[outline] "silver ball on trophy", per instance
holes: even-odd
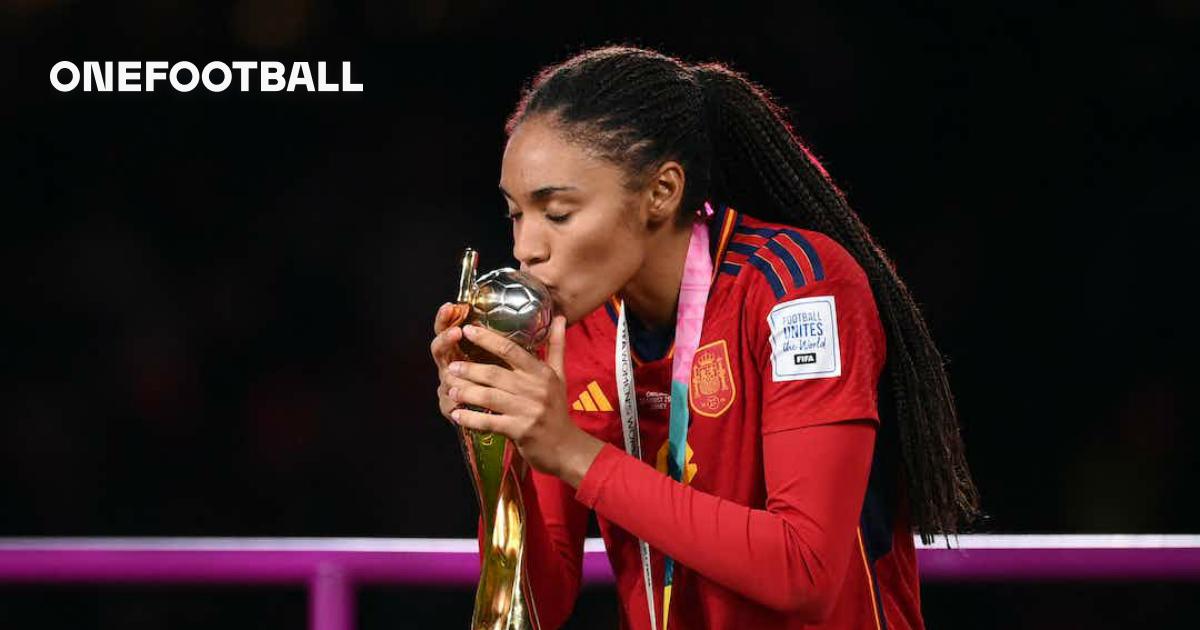
[[[532,353],[546,341],[554,314],[552,297],[547,287],[531,274],[509,268],[497,269],[476,278],[477,252],[467,247],[461,260],[459,286],[456,301],[462,310],[456,325],[469,323],[488,328],[510,339]],[[464,339],[460,344],[469,358],[479,362],[496,363],[497,359],[479,349]]]
[[[468,303],[471,308],[469,319],[510,339],[531,352],[546,341],[553,315],[553,306],[549,292],[545,285],[530,274],[509,268],[501,268],[487,273],[477,279]]]

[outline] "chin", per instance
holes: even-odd
[[[583,319],[600,307],[607,301],[607,297],[592,298],[596,300],[594,304],[589,300],[571,299],[562,299],[555,295],[555,313],[560,314],[566,317],[566,324],[568,327]]]
[[[578,311],[570,306],[563,305],[556,305],[555,314],[558,315],[563,315],[566,319],[566,326],[570,326],[576,323],[585,317],[587,313],[582,313]]]

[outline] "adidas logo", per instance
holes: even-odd
[[[608,412],[614,409],[596,381],[592,381],[587,386],[586,390],[580,394],[578,398],[572,404],[572,409],[578,411],[597,412],[595,411]]]

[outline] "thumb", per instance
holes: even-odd
[[[546,356],[546,362],[557,374],[559,378],[565,380],[564,364],[565,342],[565,317],[561,315],[556,315],[552,321],[550,330]]]

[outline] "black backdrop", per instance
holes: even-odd
[[[296,0],[131,2],[119,7],[39,0],[0,3],[0,118],[3,128],[5,306],[0,316],[0,535],[347,536],[472,537],[476,509],[454,437],[437,415],[428,345],[433,310],[453,291],[456,255],[468,242],[483,251],[485,268],[510,262],[505,207],[496,189],[504,123],[522,85],[537,69],[590,45],[623,42],[655,47],[691,60],[726,60],[775,92],[920,299],[949,363],[971,461],[993,532],[1200,532],[1193,447],[1199,434],[1183,371],[1194,350],[1188,306],[1196,266],[1190,254],[1197,146],[1195,55],[1200,8],[1184,0],[1046,9],[1039,3],[971,3],[619,6],[602,1],[515,8],[498,2],[342,3]],[[0,587],[0,617],[34,627],[294,626],[303,622],[303,595],[288,591],[44,588]],[[933,627],[1118,626],[1199,612],[1191,585],[927,586],[925,612]],[[350,60],[366,91],[358,94],[142,93],[57,93],[48,84],[49,67],[59,60]],[[470,594],[379,590],[363,596],[364,627],[418,625],[457,627]],[[586,592],[574,627],[608,627],[614,620],[611,590]]]

